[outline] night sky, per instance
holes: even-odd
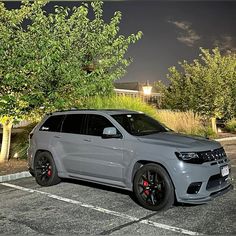
[[[120,26],[120,33],[126,35],[141,30],[144,34],[141,40],[129,48],[128,55],[133,58],[133,62],[128,69],[127,74],[119,82],[138,81],[154,81],[161,80],[166,81],[166,75],[170,66],[177,65],[179,61],[187,60],[190,61],[197,57],[199,53],[199,47],[208,48],[213,48],[218,45],[224,53],[228,50],[236,52],[236,1],[165,1],[131,0],[127,1],[104,1],[104,19],[108,21],[116,10],[121,11],[123,16]],[[47,6],[47,10],[51,11],[54,5],[65,5],[70,7],[81,4],[81,2],[62,1],[60,2],[50,2]],[[6,2],[9,8],[16,7],[20,3],[12,2]]]

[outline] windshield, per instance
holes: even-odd
[[[168,130],[156,120],[144,114],[120,114],[118,115],[112,115],[113,118],[129,133],[136,136],[140,136],[147,135],[155,133],[163,132],[167,132]]]

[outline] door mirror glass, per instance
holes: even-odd
[[[123,136],[119,133],[118,133],[116,128],[114,127],[108,127],[104,128],[102,136],[102,138],[120,138]]]

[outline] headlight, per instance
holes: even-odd
[[[202,158],[200,158],[198,154],[193,152],[175,152],[176,155],[178,159],[183,161],[186,162],[196,164],[202,164],[204,161],[203,162]]]

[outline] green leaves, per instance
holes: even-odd
[[[135,42],[141,38],[142,34],[141,32],[126,37],[119,34],[119,25],[121,18],[121,12],[117,11],[108,23],[103,21],[103,4],[100,0],[90,3],[81,3],[81,5],[72,9],[60,6],[55,6],[54,12],[49,14],[44,11],[42,7],[46,4],[46,1],[23,1],[20,9],[8,10],[0,3],[0,94],[0,117],[7,116],[19,119],[27,116],[31,117],[42,113],[71,107],[80,102],[82,98],[97,95],[105,96],[111,94],[113,89],[113,81],[120,78],[125,74],[127,66],[130,64],[131,60],[124,57],[130,44]],[[91,8],[93,15],[90,20],[88,13]]]
[[[213,49],[212,51],[200,48],[201,54],[199,55],[200,59],[196,59],[191,63],[184,62],[180,63],[181,70],[178,70],[174,67],[170,68],[168,78],[171,82],[169,88],[164,90],[166,106],[173,109],[178,109],[183,111],[192,110],[196,113],[210,117],[221,117],[230,118],[236,115],[236,98],[235,93],[236,89],[236,55],[232,53],[224,55],[221,54],[218,48]]]

